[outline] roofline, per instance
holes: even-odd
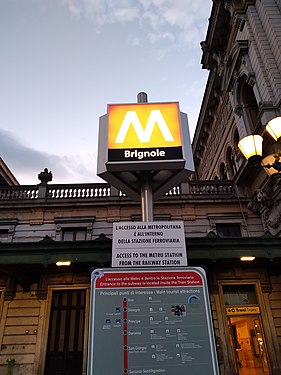
[[[18,185],[20,185],[16,178],[6,164],[2,158],[0,156],[0,173],[7,182],[9,186]],[[3,169],[3,173],[2,175],[2,171]]]

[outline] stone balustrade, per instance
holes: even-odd
[[[39,189],[38,185],[24,185],[20,186],[15,186],[9,187],[11,186],[5,187],[0,187],[0,200],[30,200],[38,198],[38,195]]]
[[[90,184],[66,184],[34,185],[8,186],[0,187],[0,201],[23,200],[43,199],[48,201],[55,199],[74,199],[78,200],[87,199],[97,199],[116,198],[127,197],[122,192],[105,183],[94,183]],[[208,195],[233,195],[234,190],[232,181],[223,181],[216,180],[212,181],[190,181],[174,187],[167,192],[165,196],[176,197],[187,195],[195,196]]]
[[[107,184],[74,184],[72,185],[48,185],[46,196],[47,199],[51,198],[60,199],[69,199],[73,198],[77,199],[82,198],[105,198],[111,196],[111,187]]]

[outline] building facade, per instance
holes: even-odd
[[[205,41],[201,42],[202,50],[202,67],[209,70],[209,74],[196,130],[193,141],[193,150],[197,179],[232,180],[237,190],[243,196],[249,199],[247,207],[261,218],[265,234],[277,237],[281,234],[281,215],[280,178],[269,178],[261,164],[244,158],[238,147],[239,141],[247,136],[256,134],[263,137],[262,157],[273,154],[280,163],[280,140],[273,139],[266,130],[266,125],[272,118],[280,117],[281,111],[281,31],[280,27],[281,13],[281,3],[277,0],[256,0],[218,1],[214,0]],[[273,356],[267,363],[271,362],[270,366],[262,366],[262,370],[254,364],[255,358],[250,359],[250,346],[254,347],[250,337],[252,329],[248,324],[246,315],[228,317],[228,329],[230,333],[233,366],[229,363],[229,369],[225,368],[225,373],[249,374],[280,373],[280,364],[274,364]],[[269,298],[280,293],[278,272],[273,276],[269,276],[270,286],[268,293]],[[270,326],[270,322],[260,315],[263,325]],[[274,323],[279,319],[275,311],[272,316]],[[280,338],[274,346],[280,350]],[[265,336],[265,341],[272,334],[268,332]],[[280,329],[277,322],[276,333]],[[249,345],[247,351],[245,345]]]
[[[281,6],[279,0],[265,1],[248,1],[213,1],[212,11],[205,41],[201,43],[203,52],[202,59],[202,67],[209,70],[209,76],[193,142],[193,151],[198,179],[217,179],[224,180],[233,179],[243,195],[247,196],[252,198],[251,207],[259,212],[262,218],[265,229],[274,235],[280,235],[281,226],[281,209],[280,196],[275,194],[275,187],[270,184],[264,169],[254,167],[251,163],[247,163],[242,154],[238,149],[238,142],[244,137],[251,134],[257,134],[263,136],[263,156],[274,153],[274,149],[280,152],[280,144],[272,139],[266,130],[266,124],[273,118],[281,115],[281,65],[280,50],[281,46],[280,13]]]
[[[14,374],[86,374],[90,276],[91,269],[111,266],[111,253],[112,222],[141,220],[140,204],[131,200],[106,184],[70,185],[59,185],[42,183],[32,186],[3,186],[0,190],[1,214],[0,271],[1,311],[0,334],[1,345],[0,358],[0,373],[5,374],[10,365]],[[281,237],[265,234],[260,216],[247,207],[249,199],[237,194],[233,181],[190,181],[172,190],[155,204],[154,217],[156,221],[184,220],[188,263],[192,266],[203,266],[207,273],[221,374],[235,374],[251,367],[260,369],[264,366],[264,373],[280,374],[280,317],[281,313],[280,262]],[[265,345],[248,360],[236,356],[236,347],[243,313],[232,314],[227,312],[229,308],[254,308],[255,313],[246,317],[253,346],[258,344],[258,334],[263,336]],[[244,255],[255,255],[256,259],[250,263],[243,263],[239,258]],[[70,260],[72,265],[57,267],[56,261]]]
[[[263,128],[269,119],[280,115],[281,83],[281,45],[280,0],[236,0],[222,1],[214,0],[205,42],[202,43],[203,52],[202,65],[210,71],[193,144],[193,151],[196,168],[196,178],[186,181],[168,192],[154,204],[154,221],[171,221],[182,220],[184,224],[188,265],[205,267],[207,275],[220,375],[281,375],[281,231],[280,184],[267,176],[262,168],[253,168],[250,163],[243,159],[237,147],[239,139],[251,133],[258,133],[264,137],[264,152],[269,153],[274,144]],[[0,170],[0,374],[52,375],[67,374],[75,375],[86,374],[87,356],[88,322],[90,303],[90,275],[93,268],[107,268],[111,266],[112,222],[141,221],[141,202],[134,202],[109,184],[90,184],[56,185],[47,169],[39,174],[40,184],[25,186],[19,185],[3,161]],[[242,262],[241,256],[255,256],[252,262]],[[57,266],[56,261],[71,261],[69,266]]]

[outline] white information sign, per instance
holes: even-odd
[[[184,226],[183,221],[170,221],[168,222],[121,222],[113,224],[112,267],[125,267],[178,266],[187,266],[187,260],[184,231]]]

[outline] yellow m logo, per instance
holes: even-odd
[[[166,142],[173,142],[174,139],[164,119],[160,110],[151,110],[150,114],[147,122],[145,128],[143,128],[137,115],[136,111],[127,111],[116,138],[115,143],[121,143],[123,144],[130,127],[132,125],[140,143],[147,143],[150,141],[155,125],[157,124]]]
[[[109,105],[108,116],[108,149],[125,148],[140,148],[163,147],[173,147],[182,145],[181,141],[178,108],[178,103],[163,103],[151,104],[147,104]]]

